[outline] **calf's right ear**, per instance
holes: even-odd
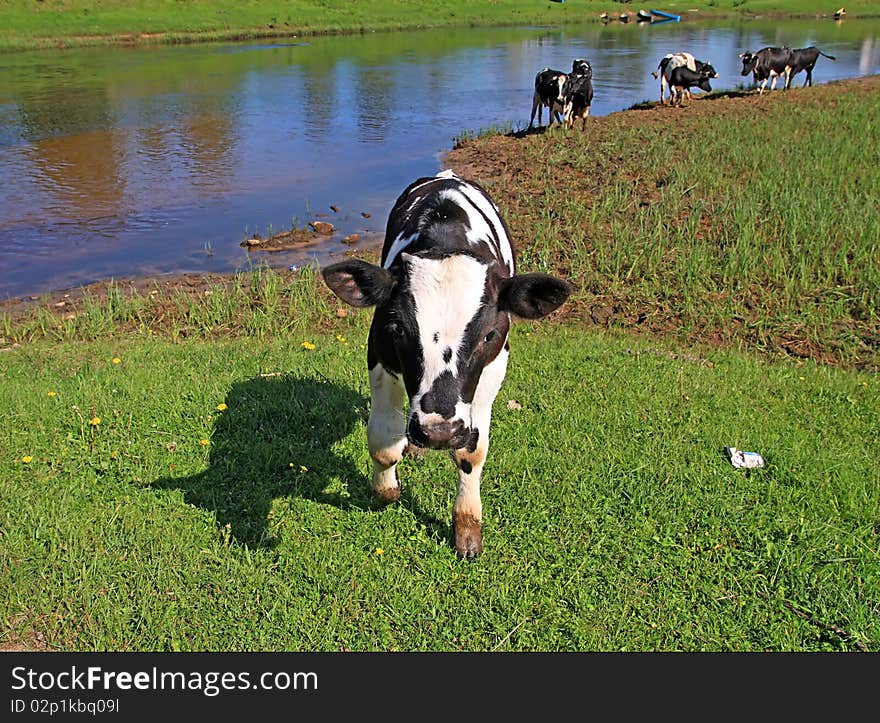
[[[384,268],[359,260],[348,260],[327,266],[322,269],[322,275],[327,286],[343,301],[355,307],[366,307],[383,304],[390,296],[395,283],[394,276]]]

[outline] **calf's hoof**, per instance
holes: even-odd
[[[401,488],[399,484],[395,487],[385,488],[374,488],[373,491],[376,497],[382,502],[386,504],[396,503],[399,499],[401,494]]]
[[[381,486],[377,484],[373,486],[373,492],[380,501],[386,504],[396,503],[399,499],[401,494],[401,484],[400,479],[395,468],[395,480],[393,484]]]
[[[483,550],[481,530],[481,525],[480,521],[468,515],[465,515],[453,520],[453,529],[457,556],[462,559],[472,559],[480,555]]]

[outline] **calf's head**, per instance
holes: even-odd
[[[590,63],[585,59],[573,59],[571,75],[580,75],[592,78],[592,69]]]
[[[710,76],[705,73],[701,73],[698,83],[696,85],[699,89],[709,94],[712,90],[712,88],[709,80]]]
[[[710,62],[703,62],[697,61],[696,71],[704,74],[710,78],[719,78],[718,74],[715,68],[711,64]]]
[[[371,370],[378,364],[402,379],[409,399],[408,440],[417,446],[440,449],[476,448],[478,433],[471,426],[471,406],[483,369],[505,349],[512,316],[535,320],[558,308],[572,292],[569,283],[545,274],[508,275],[508,271],[494,261],[487,261],[467,253],[401,253],[389,269],[358,260],[348,260],[325,267],[322,272],[326,284],[343,301],[355,307],[375,306],[369,341],[368,364]]]

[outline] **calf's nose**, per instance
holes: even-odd
[[[411,415],[407,430],[408,439],[418,446],[433,449],[457,449],[464,446],[468,441],[470,436],[461,420],[449,421],[443,421],[423,426],[417,415]]]

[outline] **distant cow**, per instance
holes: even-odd
[[[554,118],[558,123],[562,123],[561,115],[564,107],[563,87],[567,77],[566,73],[548,68],[544,68],[536,74],[534,84],[534,93],[529,128],[533,127],[536,110],[538,117],[538,126],[541,127],[541,117],[543,108],[547,106],[549,119],[548,125],[552,127]]]
[[[739,55],[742,61],[741,75],[746,76],[752,72],[754,84],[760,83],[759,96],[763,93],[769,79],[771,92],[775,87],[779,77],[785,77],[784,88],[788,87],[790,83],[792,49],[784,47],[766,47],[754,53],[744,52]]]
[[[585,130],[587,118],[589,115],[594,93],[592,83],[592,69],[590,63],[583,59],[574,59],[572,66],[572,71],[568,76],[563,88],[564,103],[563,114],[563,121],[566,128],[571,129],[576,119],[581,119],[581,130]]]
[[[695,72],[705,72],[709,78],[717,78],[718,74],[710,63],[698,60],[690,53],[682,51],[665,55],[660,61],[656,70],[651,73],[654,78],[660,78],[660,101],[661,105],[665,103],[667,90],[669,86],[669,74],[677,67],[685,67]],[[669,100],[672,101],[672,92],[670,88],[669,93]],[[689,91],[685,91],[689,99],[690,95]]]
[[[831,60],[836,60],[835,56],[829,55],[821,51],[813,45],[806,48],[792,49],[789,62],[790,69],[787,87],[789,87],[793,78],[801,71],[806,71],[806,78],[802,87],[812,86],[812,71],[820,55]]]
[[[514,251],[507,227],[495,204],[480,186],[445,170],[434,177],[420,178],[408,186],[398,198],[389,215],[380,266],[352,258],[323,268],[323,280],[341,300],[356,307],[375,307],[368,338],[367,359],[371,392],[371,405],[366,433],[373,469],[373,492],[384,502],[396,502],[402,493],[397,467],[408,445],[448,451],[458,471],[458,489],[453,508],[454,546],[459,557],[471,559],[482,552],[480,481],[488,450],[492,405],[506,374],[509,352],[508,334],[514,317],[536,319],[551,313],[569,297],[571,286],[559,278],[539,273],[516,275]]]
[[[688,67],[680,66],[673,69],[669,75],[669,84],[671,95],[671,105],[676,106],[682,106],[683,98],[686,92],[690,98],[690,88],[695,87],[708,93],[712,90],[709,80],[709,76],[708,71],[691,71]]]

